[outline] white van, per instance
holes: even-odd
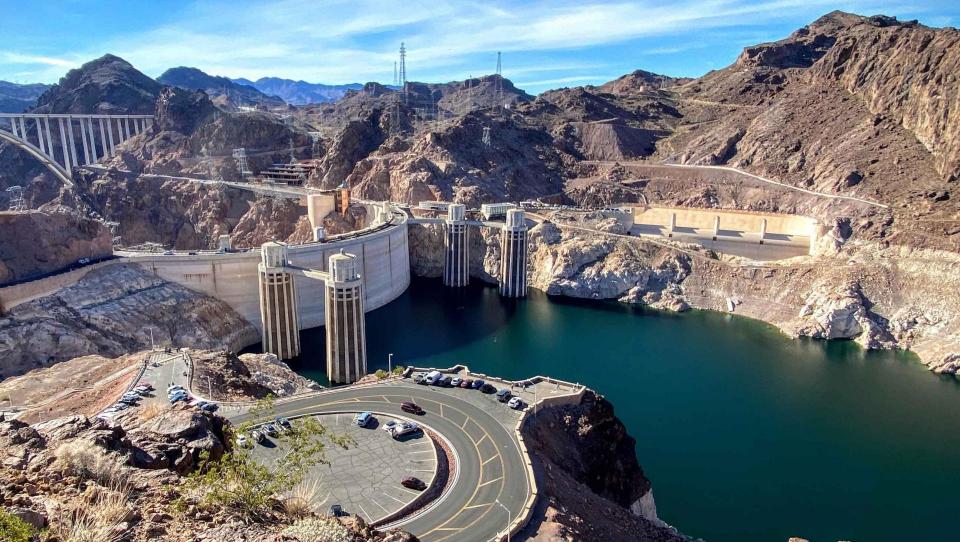
[[[426,375],[425,380],[429,385],[433,385],[438,380],[442,379],[443,375],[438,371],[431,371]]]

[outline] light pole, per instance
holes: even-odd
[[[505,530],[506,532],[506,542],[510,542],[510,524],[512,520],[512,516],[510,510],[506,507],[496,498],[494,502],[506,511],[508,516],[508,519]]]
[[[388,373],[391,373],[392,375],[392,359],[393,353],[389,353],[388,356]]]

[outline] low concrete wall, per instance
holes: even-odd
[[[759,233],[762,221],[766,220],[766,233],[771,234],[781,234],[793,236],[804,236],[812,238],[816,237],[818,221],[805,216],[745,211],[654,206],[636,206],[634,213],[634,225],[654,225],[669,228],[671,221],[671,216],[676,214],[676,226],[682,228],[713,229],[716,217],[720,217],[720,229],[755,233]]]
[[[91,271],[119,263],[123,260],[108,260],[89,265],[78,269],[23,283],[0,288],[0,315],[19,305],[54,293],[62,289],[73,285]]]

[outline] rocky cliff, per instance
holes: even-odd
[[[903,348],[915,351],[930,369],[939,373],[957,373],[960,368],[960,295],[960,257],[944,251],[887,247],[868,241],[849,241],[842,245],[844,223],[828,233],[818,255],[761,264],[736,257],[720,256],[697,245],[645,240],[611,232],[591,231],[559,222],[538,224],[529,231],[529,286],[550,294],[595,299],[613,299],[681,312],[692,307],[727,312],[763,320],[779,327],[787,335],[829,339],[853,339],[868,348]],[[440,276],[443,261],[442,240],[437,226],[411,226],[410,231],[411,266],[414,273],[423,276]],[[499,251],[496,235],[471,229],[471,276],[495,284],[498,273]]]
[[[89,219],[66,207],[50,207],[42,211],[12,212],[0,212],[0,273],[0,285],[64,269],[73,265],[82,259],[101,259],[112,255],[112,237],[110,231],[99,222]]]
[[[115,264],[91,271],[75,284],[50,295],[15,307],[0,317],[0,356],[3,360],[2,372],[5,377],[87,354],[97,354],[112,357],[148,348],[152,343],[201,348],[238,348],[256,341],[258,334],[255,328],[223,302],[197,293],[179,285],[162,280],[134,264]]]
[[[587,391],[579,404],[545,407],[524,425],[523,432],[539,478],[542,482],[542,495],[531,522],[520,535],[526,539],[546,542],[588,540],[683,541],[688,539],[657,519],[650,481],[645,477],[636,457],[635,443],[614,413],[612,404],[591,391]]]

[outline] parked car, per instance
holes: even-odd
[[[441,380],[440,385],[440,386],[445,387],[451,387],[452,383],[452,377],[448,376],[446,376]]]
[[[264,432],[271,437],[279,437],[279,432],[276,426],[272,423],[268,423],[263,427]]]
[[[494,386],[488,383],[484,383],[480,388],[481,392],[486,394],[495,393],[497,390]]]
[[[523,409],[525,405],[523,401],[518,397],[512,397],[508,402],[508,407],[513,408],[511,409],[519,410]]]
[[[258,430],[254,430],[251,434],[252,439],[256,442],[261,444],[265,444],[267,440],[266,435],[262,432]]]
[[[423,410],[420,406],[415,403],[407,401],[401,402],[401,409],[406,412],[415,414],[419,415],[424,414]]]
[[[283,417],[278,417],[274,420],[277,425],[285,430],[289,430],[292,429],[292,424],[287,418]]]
[[[471,389],[473,386],[473,382],[475,382],[471,379],[465,379],[460,382],[460,387],[466,389]]]
[[[330,506],[329,515],[333,517],[339,517],[347,515],[339,504],[334,504]]]
[[[462,383],[463,379],[459,377],[455,377],[451,379],[450,385],[453,387],[460,387],[461,383]]]
[[[393,429],[399,425],[399,422],[396,420],[390,420],[384,424],[382,428],[389,433],[392,433]]]
[[[373,415],[369,412],[360,412],[355,418],[355,422],[357,426],[361,427],[365,427],[370,424],[373,419]]]
[[[137,387],[140,388],[144,388],[151,391],[155,389],[153,385],[151,383],[147,382],[140,382]]]
[[[481,379],[477,379],[472,382],[472,388],[475,389],[480,389],[485,385],[485,381]]]
[[[496,392],[496,397],[499,402],[506,402],[510,399],[512,395],[509,389],[503,388]]]
[[[432,371],[426,374],[424,379],[428,385],[436,385],[437,381],[441,380],[443,375],[438,371]]]
[[[125,410],[130,407],[126,404],[122,403],[117,403],[110,407],[116,411],[121,411]]]
[[[167,256],[174,255],[174,252],[171,250],[165,250],[163,253],[164,256]]]
[[[410,476],[404,477],[401,481],[401,485],[409,489],[420,491],[426,490],[426,485],[423,481],[415,477]]]
[[[92,261],[88,258],[82,258],[77,261],[77,264],[82,265],[86,265],[90,263]]]
[[[391,431],[392,435],[395,439],[405,435],[415,433],[420,431],[420,427],[416,423],[412,422],[402,422]]]
[[[217,404],[208,402],[207,402],[201,406],[200,405],[200,409],[208,412],[216,412],[219,408]]]
[[[245,434],[239,434],[236,439],[236,443],[238,447],[246,448],[250,446],[250,441]]]
[[[424,375],[421,373],[416,373],[413,377],[413,382],[416,384],[420,384],[422,383],[424,379]]]

